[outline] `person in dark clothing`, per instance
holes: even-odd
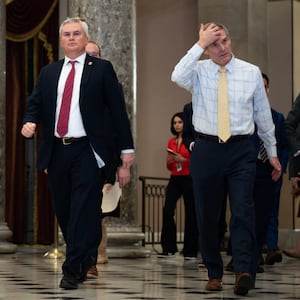
[[[171,120],[171,132],[176,137],[169,139],[167,147],[167,168],[171,173],[170,179],[166,191],[166,196],[163,211],[163,223],[161,235],[161,239],[162,253],[158,254],[158,257],[172,257],[178,251],[176,241],[176,225],[174,219],[174,214],[177,202],[181,195],[183,197],[185,208],[185,221],[184,240],[183,255],[185,260],[196,259],[198,250],[198,235],[197,228],[192,180],[190,176],[190,154],[183,142],[182,136],[183,132],[183,112],[175,113]]]

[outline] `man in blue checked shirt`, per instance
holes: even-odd
[[[195,195],[196,207],[202,251],[202,259],[208,270],[208,281],[204,289],[211,291],[222,291],[223,262],[220,253],[220,246],[218,238],[219,222],[224,199],[224,190],[228,191],[231,211],[230,230],[234,264],[236,275],[234,291],[238,295],[246,295],[254,286],[256,271],[256,256],[255,217],[253,197],[253,190],[256,168],[256,151],[250,137],[254,132],[256,122],[259,136],[263,141],[272,167],[272,180],[277,181],[281,174],[281,168],[277,155],[273,124],[270,107],[261,76],[261,72],[258,67],[235,57],[232,52],[230,35],[226,27],[221,24],[210,23],[200,26],[199,39],[175,67],[172,76],[171,80],[192,93],[193,115],[193,125],[197,133],[197,137],[191,157],[191,172]],[[222,97],[218,97],[218,83],[221,71],[220,67],[226,68],[228,106],[229,114],[229,137],[225,139],[221,138],[218,126],[219,114],[224,113],[223,109],[218,111],[218,102]],[[209,59],[199,60],[203,54],[209,55]]]

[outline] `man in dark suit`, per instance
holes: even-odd
[[[92,57],[86,54],[85,49],[89,37],[87,24],[76,18],[67,18],[60,27],[60,43],[65,55],[65,59],[46,66],[42,69],[35,88],[28,100],[28,105],[21,132],[25,137],[30,138],[34,135],[38,123],[42,124],[37,164],[38,168],[48,173],[48,184],[53,197],[54,210],[66,243],[66,258],[62,266],[63,276],[59,287],[66,289],[76,289],[79,282],[86,280],[87,271],[95,263],[97,250],[101,239],[101,217],[99,213],[102,196],[102,189],[105,178],[104,167],[111,160],[115,139],[117,139],[120,164],[118,171],[119,184],[121,188],[130,181],[130,168],[134,161],[133,141],[132,137],[124,99],[116,74],[110,62],[105,60]],[[109,134],[104,114],[108,108],[116,137]],[[63,108],[66,102],[65,91],[65,86],[74,86],[67,94],[71,100],[70,107],[67,111]],[[69,78],[72,71],[74,79],[72,84]],[[64,133],[61,127],[64,122]],[[61,117],[63,111],[65,116]]]
[[[291,181],[292,189],[292,194],[297,198],[300,194],[300,132],[299,128],[300,124],[300,93],[296,99],[293,106],[292,110],[288,114],[284,124],[285,133],[289,148],[290,152],[289,169],[289,177]],[[300,239],[298,239],[295,249],[284,249],[283,253],[289,257],[300,258]],[[299,215],[299,207],[298,209],[298,217]]]
[[[295,190],[299,190],[298,183],[300,180],[299,174],[300,168],[300,133],[299,129],[300,121],[300,93],[295,100],[293,108],[288,114],[284,124],[284,129],[290,152],[289,176],[291,180],[292,186]]]

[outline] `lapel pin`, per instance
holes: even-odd
[[[89,60],[88,65],[93,65],[93,63],[94,62],[90,61]]]

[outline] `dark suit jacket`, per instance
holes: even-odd
[[[81,113],[84,127],[89,141],[96,152],[106,164],[110,159],[116,139],[118,152],[124,149],[133,149],[133,141],[126,109],[123,93],[112,65],[109,61],[92,57],[87,54],[82,75],[80,90],[79,103]],[[55,117],[58,81],[64,60],[60,60],[42,68],[35,88],[28,100],[28,107],[23,122],[28,122],[41,123],[42,127],[40,136],[37,166],[40,170],[47,168],[52,154],[53,146],[55,139],[54,135],[55,127]],[[112,121],[109,125],[105,113],[106,108],[109,111]],[[111,135],[112,130],[106,130],[113,124],[113,132],[115,132],[115,137]]]
[[[275,135],[276,141],[277,155],[281,165],[282,172],[285,173],[286,171],[288,161],[289,153],[288,145],[284,130],[284,123],[285,119],[283,114],[278,112],[272,108],[271,107],[272,119],[275,126]],[[260,140],[257,134],[257,133],[256,129],[255,132],[252,138],[258,155],[260,143],[259,145]]]
[[[192,102],[186,103],[183,109],[183,121],[184,125],[183,130],[183,142],[187,149],[190,151],[190,144],[195,141],[196,135],[196,131],[195,133],[194,127],[192,123],[192,116],[193,112],[192,107]]]
[[[290,153],[289,172],[289,176],[291,177],[295,177],[299,176],[300,168],[300,156],[294,157],[294,155],[300,148],[300,93],[295,100],[293,108],[288,114],[284,124],[284,128],[286,137],[289,147]]]

